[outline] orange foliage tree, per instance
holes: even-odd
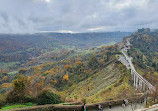
[[[7,78],[7,76],[4,76],[1,81],[5,81]]]
[[[63,80],[65,80],[69,81],[69,77],[67,73],[66,75],[63,76]]]

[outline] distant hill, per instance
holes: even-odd
[[[50,45],[53,45],[53,43],[56,45],[55,43],[61,42],[62,45],[72,45],[77,47],[78,48],[83,48],[94,47],[102,44],[106,44],[112,42],[120,42],[124,36],[131,34],[130,32],[109,32],[105,33],[71,33],[46,33],[28,34],[23,34],[25,35],[19,34],[0,34],[0,40],[1,38],[0,45],[0,49],[1,53],[5,53],[12,52],[29,48],[36,47],[43,47],[43,48]]]
[[[38,57],[40,56],[47,55],[44,57],[49,58],[48,56],[52,56],[52,52],[54,52],[53,54],[60,51],[64,50],[83,49],[87,49],[102,45],[106,45],[113,44],[122,40],[124,36],[131,34],[130,32],[108,32],[104,33],[76,33],[72,34],[68,33],[47,33],[27,34],[0,34],[0,69],[8,68],[6,66],[10,67],[10,68],[16,65],[20,65]],[[40,61],[42,60],[37,60]]]

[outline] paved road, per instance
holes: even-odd
[[[130,67],[129,63],[124,56],[120,55],[119,56],[119,61],[127,67],[127,69],[130,69]]]
[[[158,104],[154,104],[156,105],[153,105],[148,108],[141,109],[135,110],[138,111],[158,111]]]
[[[108,108],[104,108],[103,111],[135,111],[139,109],[140,109],[144,108],[145,104],[144,103],[140,104],[136,103],[136,104],[129,105],[125,107],[120,106],[112,107],[112,109],[111,110]],[[100,111],[98,110],[86,110],[89,111]]]

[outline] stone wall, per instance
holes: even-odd
[[[25,108],[21,108],[12,110],[13,111],[81,111],[81,106],[83,105],[40,105],[38,106],[29,107]],[[97,103],[91,104],[87,104],[86,106],[87,110],[92,109],[97,110],[98,106],[97,108],[98,104],[100,104],[104,107],[109,107],[109,104],[113,105],[111,106],[114,107],[112,106],[122,105],[122,101],[124,100],[121,99],[119,100],[104,102]],[[138,97],[128,98],[127,100],[131,103],[139,102],[144,100],[144,96],[142,96]]]

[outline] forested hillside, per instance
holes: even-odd
[[[25,64],[28,61],[33,61],[33,64],[29,63],[29,65],[37,65],[44,62],[53,60],[57,57],[55,56],[62,55],[59,53],[65,53],[69,54],[72,50],[78,51],[76,49],[80,50],[83,49],[88,49],[93,48],[97,46],[104,45],[108,45],[113,44],[122,40],[124,36],[131,34],[127,32],[109,32],[105,33],[77,33],[73,34],[67,33],[47,33],[27,34],[0,34],[0,68],[1,70],[7,68],[11,69],[15,69],[21,66],[21,64]]]
[[[110,100],[121,99],[127,97],[131,97],[133,94],[133,89],[131,86],[130,71],[127,71],[125,66],[122,65],[117,59],[117,55],[121,54],[117,46],[110,46],[98,48],[93,52],[77,57],[69,59],[66,59],[56,63],[48,63],[42,64],[38,66],[33,66],[28,69],[23,68],[18,70],[18,76],[14,75],[9,75],[5,73],[1,73],[1,94],[5,94],[3,101],[8,103],[31,102],[39,103],[38,99],[40,94],[46,89],[51,88],[56,93],[60,95],[63,101],[87,101],[87,103],[91,103]],[[13,82],[9,83],[13,80]],[[46,104],[45,102],[42,104]]]
[[[131,55],[133,57],[133,61],[136,66],[139,73],[141,74],[154,85],[156,86],[158,82],[158,32],[156,31],[150,31],[150,29],[139,29],[139,30],[130,36],[129,36],[132,46],[130,50],[128,51],[129,55]]]
[[[104,45],[97,47],[85,49],[77,49],[75,50],[66,48],[59,50],[61,51],[47,53],[43,54],[32,60],[28,60],[19,67],[14,69],[11,73],[6,71],[12,71],[10,70],[1,70],[0,75],[1,79],[0,82],[1,86],[0,89],[1,97],[1,101],[2,105],[7,103],[9,104],[14,103],[18,104],[19,103],[25,103],[30,102],[36,104],[48,104],[38,98],[42,98],[46,99],[52,95],[52,100],[44,100],[49,102],[47,103],[58,103],[62,101],[66,102],[71,101],[87,101],[87,103],[92,103],[96,102],[105,101],[130,97],[134,94],[133,89],[131,86],[131,82],[130,71],[126,69],[126,67],[118,61],[118,57],[121,53],[116,43],[115,45],[110,45],[108,46]],[[95,39],[96,43],[99,36],[95,38],[88,44],[92,44]],[[57,97],[57,101],[54,101],[54,92]],[[33,65],[35,61],[37,64]],[[7,54],[5,51],[3,54]],[[102,43],[100,40],[99,44]],[[65,46],[65,41],[63,41]],[[58,44],[55,45],[58,46]]]

